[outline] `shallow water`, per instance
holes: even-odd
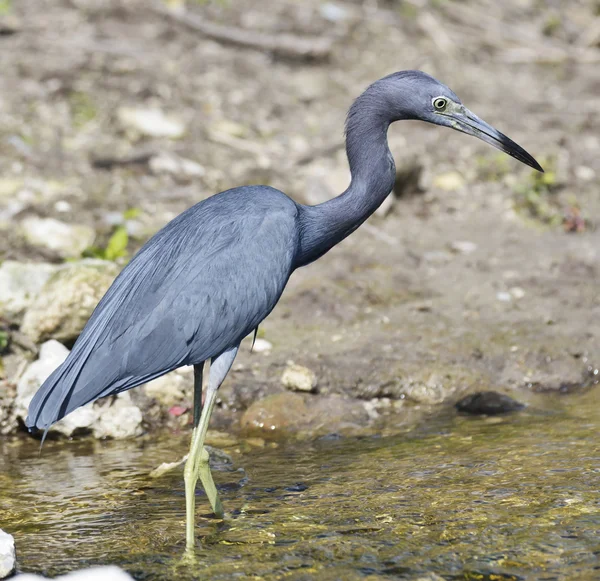
[[[197,563],[181,562],[184,532],[184,495],[181,469],[154,480],[147,474],[159,464],[185,454],[189,435],[122,442],[48,442],[39,458],[37,442],[22,439],[0,442],[0,527],[16,536],[20,570],[54,575],[94,564],[117,563],[139,579],[405,579],[433,571],[445,579],[518,580],[600,579],[600,389],[585,394],[541,399],[529,410],[499,419],[459,417],[451,413],[399,434],[359,439],[324,439],[311,443],[284,444],[238,452],[230,447],[235,466],[214,473],[229,517],[225,522],[208,519],[205,499],[199,491]]]

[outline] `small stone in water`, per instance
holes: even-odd
[[[455,404],[455,408],[460,412],[472,415],[495,415],[508,413],[522,409],[526,406],[525,405],[504,394],[492,391],[487,391],[470,394],[464,397]]]

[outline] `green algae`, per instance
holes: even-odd
[[[600,478],[600,390],[577,395],[548,397],[523,412],[501,418],[470,418],[448,413],[399,434],[392,416],[385,436],[353,439],[327,438],[314,442],[240,451],[238,444],[226,449],[235,462],[214,474],[228,514],[225,522],[212,518],[205,498],[200,491],[197,506],[197,562],[181,561],[184,545],[184,491],[181,471],[154,480],[147,475],[157,465],[187,451],[189,434],[124,442],[48,441],[40,458],[36,441],[8,440],[0,443],[4,465],[0,470],[1,527],[15,536],[21,570],[56,574],[95,564],[116,563],[140,579],[372,579],[411,579],[435,573],[445,579],[517,580],[526,579],[592,579],[600,577],[600,498],[597,491]]]

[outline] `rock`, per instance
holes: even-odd
[[[433,178],[433,185],[438,188],[447,191],[455,191],[459,189],[464,186],[465,181],[463,177],[458,172],[454,171],[443,173],[438,175]]]
[[[328,21],[336,23],[348,19],[349,14],[347,9],[337,4],[329,2],[327,2],[320,5],[319,10],[322,17]]]
[[[520,287],[512,287],[508,290],[513,298],[518,300],[519,299],[523,298],[525,295],[525,291]]]
[[[525,405],[504,394],[492,391],[487,391],[483,392],[479,392],[467,395],[461,399],[455,404],[455,408],[460,412],[472,415],[496,415],[508,413],[523,409]]]
[[[184,367],[162,376],[146,384],[143,388],[147,396],[151,397],[163,406],[169,408],[180,403],[186,399],[186,393],[193,384],[193,367]]]
[[[19,323],[25,311],[41,290],[51,275],[60,269],[59,265],[40,263],[23,263],[12,261],[4,261],[0,267],[0,315],[12,322]]]
[[[284,371],[281,378],[283,385],[287,388],[293,391],[311,392],[315,390],[317,386],[317,379],[315,373],[306,367],[294,364],[290,364]]]
[[[106,261],[89,259],[66,264],[50,277],[26,312],[23,321],[21,331],[37,343],[50,339],[54,339],[69,343],[74,341],[79,335],[94,309],[118,273],[118,267],[113,263]]]
[[[93,422],[92,427],[94,437],[98,439],[108,438],[117,439],[126,439],[141,435],[143,431],[142,426],[143,419],[141,410],[133,403],[129,392],[126,391],[119,394],[114,398],[94,404],[93,410],[98,412],[97,419]]]
[[[240,422],[242,428],[245,432],[259,436],[271,434],[277,435],[282,432],[294,431],[307,422],[308,410],[303,397],[298,394],[284,392],[270,395],[253,403],[244,413]]]
[[[246,410],[241,419],[241,426],[246,435],[260,437],[266,439],[273,439],[293,433],[311,437],[332,433],[353,432],[361,432],[369,422],[369,416],[364,406],[364,402],[351,399],[346,399],[339,395],[311,398],[307,401],[298,393],[284,392],[271,395],[255,402]]]
[[[252,351],[256,353],[269,353],[272,349],[273,345],[267,340],[261,338],[257,338],[254,342],[253,346]]]
[[[105,566],[101,567],[96,567],[73,572],[65,575],[54,578],[55,581],[134,581],[133,577],[118,567],[116,566]],[[48,579],[42,576],[30,574],[24,574],[16,576],[14,581],[43,581]]]
[[[248,133],[248,128],[241,124],[225,119],[221,119],[211,125],[209,131],[215,133],[219,133],[228,135],[232,137],[242,138],[247,137]]]
[[[402,381],[401,393],[406,397],[418,403],[428,405],[432,405],[440,403],[444,400],[448,392],[449,388],[445,383],[447,381],[445,377],[437,373],[428,373],[425,369],[423,374],[417,374],[404,378]]]
[[[21,223],[21,231],[26,240],[34,246],[42,246],[54,251],[64,258],[79,257],[84,250],[93,244],[95,237],[95,232],[93,228],[84,225],[68,224],[52,218],[43,218],[31,216],[24,219]]]
[[[152,157],[149,162],[149,166],[152,172],[156,174],[170,174],[177,178],[184,178],[188,179],[201,177],[206,174],[205,168],[201,165],[194,161],[169,154],[163,153]]]
[[[16,564],[16,558],[15,545],[13,536],[5,532],[0,529],[0,579],[3,579],[8,576],[14,571]]]
[[[185,133],[185,125],[179,120],[166,114],[161,110],[157,108],[145,108],[121,107],[117,112],[118,119],[123,126],[127,129],[133,130],[145,136],[151,137],[177,139],[182,137]]]
[[[463,254],[467,255],[473,253],[477,248],[477,244],[470,241],[455,241],[449,244],[450,250],[454,252],[459,254]]]
[[[497,300],[503,302],[510,302],[512,301],[512,297],[511,293],[503,291],[499,291],[496,295]]]
[[[86,405],[73,411],[50,428],[51,432],[60,433],[68,437],[80,432],[92,432],[96,438],[105,438],[124,439],[142,434],[142,415],[140,410],[132,403],[129,392],[124,392],[113,398]],[[67,357],[69,350],[57,341],[51,340],[41,345],[38,360],[30,364],[18,382],[14,408],[16,417],[25,420],[31,400],[38,389],[47,378]]]

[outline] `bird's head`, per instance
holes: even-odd
[[[467,109],[453,91],[429,75],[420,71],[403,71],[391,75],[372,85],[376,93],[385,92],[393,116],[393,120],[406,119],[416,119],[451,128],[478,138],[486,142],[536,170],[543,172],[542,166],[520,146]],[[383,85],[387,85],[384,92]],[[382,86],[376,87],[379,82]]]

